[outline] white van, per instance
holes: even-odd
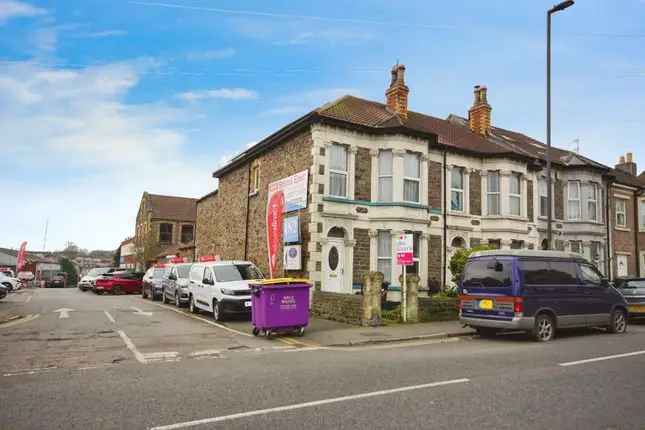
[[[191,312],[196,313],[203,311],[211,312],[215,321],[222,321],[225,315],[238,314],[249,314],[251,310],[251,291],[247,281],[263,278],[262,272],[252,263],[247,261],[210,261],[194,263],[191,268],[189,276],[189,305]]]

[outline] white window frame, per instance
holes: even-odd
[[[581,185],[580,181],[576,180],[569,180],[567,183],[567,220],[574,221],[582,219],[582,215],[581,210],[582,212],[581,201]],[[570,188],[573,183],[577,186],[577,199],[571,198]],[[572,215],[571,210],[572,206],[572,202],[577,202],[578,212],[578,216],[574,218]]]
[[[489,171],[486,177],[486,196],[487,216],[497,216],[501,215],[501,176],[499,171]],[[496,213],[491,213],[491,207],[489,198],[492,194],[497,196],[497,202]],[[493,176],[497,176],[498,191],[490,191],[490,181]]]
[[[615,200],[615,225],[618,227],[626,228],[627,226],[627,219],[626,200],[621,198],[616,197]],[[623,223],[619,223],[619,215],[623,215]],[[622,210],[620,212],[619,209],[619,202],[622,206]]]
[[[582,241],[578,240],[571,240],[570,243],[570,251],[574,253],[581,254],[585,253],[584,252]],[[578,251],[574,251],[573,249],[573,245],[574,243],[578,245]]]
[[[639,199],[639,227],[641,232],[645,231],[645,199]]]
[[[590,186],[592,190],[594,198],[587,198],[585,202],[585,211],[586,209],[585,219],[589,221],[598,222],[599,217],[598,212],[599,188],[598,184],[594,182],[590,182],[583,185],[583,188]],[[595,209],[593,212],[589,211],[589,204],[593,202]]]
[[[418,164],[419,177],[411,177],[404,174],[403,181],[403,201],[409,203],[421,203],[421,159],[420,154],[412,152],[406,152],[404,156],[404,172],[405,170],[405,157],[411,156],[415,157]],[[418,200],[414,201],[415,200],[405,200],[405,186],[406,182],[414,182],[417,184],[418,196]]]
[[[509,214],[513,216],[521,216],[522,212],[522,174],[513,172],[509,177],[509,195],[508,193],[509,201]],[[518,187],[518,193],[511,193],[511,182],[513,179],[517,179]],[[518,200],[518,213],[512,213],[512,206],[511,202],[514,198]]]
[[[539,216],[544,218],[548,217],[548,182],[546,177],[542,177],[544,178],[539,178],[538,183],[538,198],[539,212]],[[542,203],[542,198],[544,198],[544,206]],[[544,191],[544,194],[541,192]]]
[[[387,149],[379,151],[377,159],[378,175],[377,187],[378,201],[387,202],[392,202],[394,199],[394,155],[392,150]],[[391,159],[390,170],[390,174],[383,174],[381,171],[381,155],[386,152],[389,152]],[[390,194],[389,199],[385,199],[381,193],[381,180],[389,178],[391,183],[390,188],[391,196]]]
[[[452,167],[450,171],[451,180],[450,183],[450,189],[451,193],[450,202],[450,211],[455,212],[463,213],[465,210],[465,181],[466,177],[465,172],[465,168],[461,167]],[[452,207],[452,197],[453,193],[461,194],[461,208],[457,209]],[[461,188],[453,188],[453,176],[456,172],[461,175]]]
[[[378,230],[377,235],[377,265],[376,269],[379,271],[381,261],[389,261],[390,273],[383,273],[384,277],[384,281],[390,278],[389,282],[392,282],[391,277],[392,267],[392,234],[390,230]],[[381,245],[380,247],[381,235],[389,237],[389,242],[390,246],[387,248],[389,252],[387,256],[381,255],[380,254]]]
[[[345,145],[336,143],[332,143],[330,147],[329,164],[329,195],[335,197],[348,198],[349,194],[349,148]],[[345,170],[343,171],[336,169],[332,169],[331,164],[331,152],[334,147],[342,148],[345,153]],[[332,194],[332,190],[331,181],[332,174],[344,175],[345,179],[345,195],[340,195]]]

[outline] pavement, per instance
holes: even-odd
[[[483,340],[475,336],[454,336],[349,346],[312,346],[296,343],[316,340],[314,323],[309,337],[256,338],[229,325],[216,324],[206,315],[197,316],[135,296],[101,296],[69,290],[33,290],[0,303],[0,314],[38,315],[0,324],[0,429],[255,429],[391,429],[641,429],[645,428],[645,323],[632,324],[625,335],[611,335],[602,330],[579,330],[560,333],[552,343],[535,343],[525,335],[513,334]],[[383,330],[331,326],[340,332],[365,333]]]

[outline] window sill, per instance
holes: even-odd
[[[471,215],[468,214],[464,212],[450,211],[449,210],[448,215],[451,216],[463,218],[471,218]]]
[[[527,217],[508,215],[486,215],[481,217],[485,220],[487,219],[492,220],[511,220],[516,221],[529,222],[529,220]]]
[[[256,190],[251,192],[248,195],[249,199],[251,197],[257,196],[259,192],[257,191],[259,190]]]
[[[615,226],[614,229],[618,231],[627,232],[631,232],[631,229],[627,228],[628,227],[619,226]]]

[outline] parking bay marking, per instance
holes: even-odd
[[[132,309],[136,312],[134,312],[135,315],[152,316],[153,313],[151,312],[145,312],[140,309],[136,307],[132,306],[131,309]]]
[[[105,314],[109,321],[115,324],[116,322],[113,316],[106,310],[104,310],[104,314]]]
[[[565,367],[596,362],[609,360],[618,358],[622,358],[634,356],[641,355],[645,354],[645,350],[640,350],[642,351],[638,351],[627,353],[611,355],[599,357],[587,359],[563,363],[559,363],[559,366]]]
[[[228,415],[191,421],[156,427],[151,428],[150,430],[166,430],[181,429],[205,424],[209,424],[228,421],[255,416],[314,407],[330,404],[379,396],[437,387],[447,385],[465,383],[471,381],[465,377],[461,379],[449,380],[384,390],[377,391],[326,399],[265,409],[251,411]]]
[[[190,318],[196,319],[211,325],[216,326],[223,329],[243,336],[252,337],[252,334],[242,332],[228,327],[195,315],[189,314],[180,310],[173,308],[172,307],[154,303],[151,304],[161,307],[175,312]]]

